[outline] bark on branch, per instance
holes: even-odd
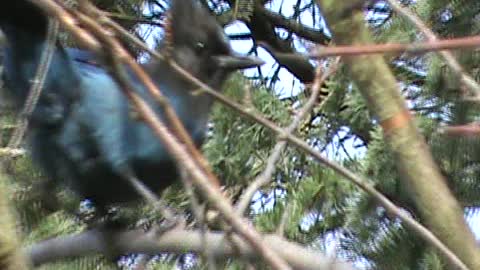
[[[103,242],[101,232],[96,230],[85,231],[79,234],[50,239],[34,245],[26,251],[35,266],[63,259],[102,253],[113,247],[122,254],[137,253],[154,255],[163,252],[174,252],[183,253],[188,252],[201,253],[204,249],[205,237],[208,241],[210,254],[217,258],[224,258],[228,256],[236,256],[251,259],[259,259],[259,254],[247,243],[238,236],[228,236],[219,232],[207,233],[204,237],[200,231],[191,231],[179,229],[174,229],[157,236],[153,233],[146,233],[142,231],[125,231],[113,233],[108,245]],[[265,235],[264,242],[295,269],[316,270],[322,269],[337,270],[354,270],[352,266],[334,258],[330,258],[319,252],[307,249],[297,244],[288,241],[276,235]]]
[[[403,184],[409,188],[422,218],[430,229],[471,269],[480,269],[480,253],[474,236],[466,224],[461,207],[453,196],[433,159],[428,146],[415,124],[395,79],[391,71],[382,56],[365,55],[352,58],[344,58],[352,78],[357,85],[367,102],[372,113],[378,120],[384,131],[385,139],[389,144],[396,157],[396,161]],[[364,22],[364,17],[361,9],[352,9],[348,1],[342,1],[322,0],[321,2],[324,13],[330,25],[336,44],[373,44],[371,35]],[[462,268],[460,264],[454,266]]]

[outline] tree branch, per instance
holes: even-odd
[[[461,207],[453,196],[435,162],[424,139],[416,125],[401,94],[398,84],[383,57],[378,55],[372,56],[363,55],[355,58],[350,57],[344,58],[347,63],[346,67],[367,102],[368,107],[383,129],[385,141],[390,145],[395,157],[400,178],[405,186],[409,187],[411,196],[420,212],[421,216],[432,230],[443,242],[428,240],[432,244],[439,250],[452,266],[461,269],[480,269],[480,250],[476,243],[475,238],[465,221]],[[349,8],[347,2],[341,2],[330,0],[322,0],[322,7],[333,33],[335,42],[339,44],[368,44],[372,42],[372,37],[364,22],[364,16],[361,10],[356,11],[347,16],[342,16]]]
[[[154,255],[164,252],[170,252],[183,253],[188,252],[201,253],[205,250],[203,237],[208,241],[210,254],[216,258],[220,259],[230,256],[253,259],[259,259],[259,254],[247,243],[238,236],[228,236],[228,241],[226,234],[218,232],[210,232],[203,236],[200,231],[194,231],[175,229],[166,232],[159,236],[152,232],[148,233],[138,230],[132,231],[116,232],[112,233],[113,244],[116,250],[120,251],[124,254],[133,253],[149,254]],[[107,248],[101,237],[101,231],[91,230],[74,235],[60,237],[44,241],[29,247],[26,251],[32,262],[36,266],[62,259],[73,258],[105,252]],[[310,250],[275,235],[267,235],[262,238],[268,246],[288,262],[294,269],[311,270],[319,270],[323,269],[336,270],[354,270],[353,266],[328,257],[321,253]],[[230,242],[234,241],[234,247]]]
[[[468,89],[470,93],[463,93],[466,97],[469,95],[476,100],[480,101],[480,87],[476,81],[468,74],[466,72],[450,51],[439,51],[439,55],[444,59],[446,63],[460,80],[464,87]],[[387,0],[387,1],[394,11],[406,18],[413,24],[426,36],[429,41],[438,41],[438,38],[433,31],[429,29],[421,19],[412,12],[406,8],[402,7],[397,1],[391,0]]]

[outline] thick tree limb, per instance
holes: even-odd
[[[228,240],[224,233],[216,232],[208,233],[203,236],[199,231],[192,231],[177,229],[163,233],[160,237],[152,233],[146,233],[141,230],[117,232],[112,234],[113,241],[108,243],[122,254],[135,253],[149,254],[154,255],[163,252],[172,252],[183,253],[188,252],[201,253],[204,249],[204,236],[209,243],[209,253],[217,258],[224,258],[228,256],[235,256],[252,259],[259,259],[259,254],[238,236],[228,236]],[[79,234],[55,238],[41,242],[30,247],[26,252],[35,266],[62,259],[71,258],[103,253],[109,248],[104,242],[100,230],[90,230]],[[322,253],[307,249],[299,245],[283,239],[275,235],[265,235],[264,242],[295,269],[314,270],[326,269],[335,270],[354,270],[353,266],[339,261],[334,258],[329,258]],[[235,242],[235,247],[230,243],[230,239]]]
[[[480,253],[473,234],[466,223],[460,206],[453,196],[433,159],[426,143],[415,124],[395,79],[387,64],[382,56],[365,55],[354,58],[344,58],[352,78],[365,98],[369,108],[382,127],[385,137],[395,155],[400,177],[404,185],[408,187],[422,218],[435,235],[449,247],[445,250],[442,245],[436,245],[452,266],[461,269],[480,269]],[[322,0],[322,6],[337,44],[368,44],[372,42],[371,34],[365,24],[362,10],[351,10],[348,2],[343,2],[328,0]]]
[[[258,10],[263,13],[263,15],[269,19],[271,23],[273,23],[276,27],[280,27],[285,29],[301,37],[318,44],[325,45],[331,40],[325,34],[322,28],[320,30],[306,26],[292,19],[287,18],[277,13],[271,11],[261,6]]]
[[[294,54],[296,51],[289,40],[283,40],[276,33],[275,28],[279,21],[272,22],[268,16],[262,11],[266,10],[260,6],[256,6],[250,19],[244,22],[251,31],[252,38],[256,44],[261,43],[268,44],[269,50],[276,53],[285,54]],[[276,58],[276,55],[272,55],[280,65],[284,67],[302,82],[305,83],[312,83],[315,77],[313,65],[305,58],[299,57],[292,60],[292,58]],[[234,6],[236,2],[235,0],[228,0],[229,5]],[[284,26],[289,25],[285,21]],[[282,18],[277,16],[276,19]]]

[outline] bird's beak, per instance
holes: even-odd
[[[220,68],[231,70],[245,69],[260,66],[264,64],[264,61],[257,57],[251,56],[245,56],[234,53],[227,55],[215,56],[215,60]]]

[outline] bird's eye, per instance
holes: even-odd
[[[205,47],[205,44],[202,42],[197,42],[195,45],[195,49],[197,52],[201,52],[204,51]]]

